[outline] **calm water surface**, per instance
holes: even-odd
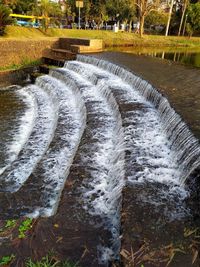
[[[117,51],[139,55],[144,55],[173,61],[199,68],[200,68],[200,48],[182,48],[176,49],[167,47],[159,48],[155,48],[151,47],[145,48],[146,47],[141,48],[133,47],[127,47],[123,48],[114,48],[114,51]]]

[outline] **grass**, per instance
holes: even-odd
[[[91,30],[64,29],[59,29],[53,28],[49,29],[46,33],[40,29],[30,28],[15,26],[7,26],[6,31],[6,36],[0,38],[0,40],[17,39],[31,39],[33,40],[63,37],[82,38],[87,38],[102,39],[106,47],[113,46],[127,45],[140,46],[144,46],[142,47],[148,46],[159,47],[163,46],[182,47],[199,47],[200,39],[199,37],[195,37],[189,38],[185,37],[169,36],[167,37],[159,35],[146,35],[142,38],[138,35],[133,33],[121,32],[115,33],[111,31]]]
[[[55,259],[48,256],[44,256],[40,261],[37,261],[35,262],[30,259],[25,263],[25,267],[81,267],[76,264],[78,263],[72,263],[68,261],[61,262],[61,261]],[[5,256],[4,255],[1,259],[0,257],[0,266],[7,266],[12,263],[15,259],[15,255],[13,254]]]
[[[40,63],[41,65],[41,60],[37,60],[23,59],[20,64],[17,64],[13,63],[9,65],[1,67],[0,66],[0,71],[7,71],[16,70],[27,67],[38,66]]]
[[[27,261],[25,266],[28,267],[81,267],[76,264],[78,263],[72,263],[68,261],[61,262],[61,261],[55,259],[48,256],[46,256],[42,258],[41,261],[34,262],[30,259]]]
[[[15,259],[15,255],[11,254],[13,255],[3,256],[0,260],[0,266],[5,266],[9,264]]]
[[[19,226],[19,230],[18,228],[19,232],[18,237],[21,238],[25,238],[26,236],[26,232],[30,230],[32,227],[32,221],[34,221],[30,218],[26,218],[24,221],[23,220]]]

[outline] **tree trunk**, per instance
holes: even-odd
[[[174,3],[174,0],[171,0],[171,4],[169,13],[168,20],[166,28],[165,36],[168,36],[169,28],[171,19],[172,11]]]
[[[186,14],[183,28],[183,32],[182,34],[184,37],[186,28],[187,19],[188,15]]]
[[[140,17],[140,21],[139,32],[141,38],[143,35],[144,29],[144,25],[145,15],[143,14],[142,13]]]
[[[187,6],[187,0],[184,1],[184,6],[181,18],[180,26],[179,27],[178,36],[180,36],[182,28],[184,18]]]
[[[132,20],[130,20],[129,25],[129,32],[133,31],[132,30]]]

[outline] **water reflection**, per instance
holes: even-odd
[[[178,49],[162,47],[164,48],[147,48],[128,47],[124,48],[115,48],[111,50],[118,51],[128,53],[132,53],[138,55],[144,55],[153,57],[157,57],[163,59],[170,60],[176,62],[180,62],[180,63],[200,68],[200,48],[180,48]]]

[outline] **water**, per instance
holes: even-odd
[[[192,67],[200,68],[200,49],[198,48],[180,48],[160,47],[162,48],[146,47],[141,48],[133,47],[126,47],[124,48],[116,48],[108,49],[108,51],[117,51],[139,55],[142,55],[159,58],[163,60],[167,60],[181,63],[185,65],[194,66]]]
[[[100,263],[106,265],[108,261],[119,258],[121,225],[120,214],[122,207],[122,191],[125,186],[132,189],[137,202],[142,206],[148,204],[153,210],[160,211],[164,204],[163,217],[165,221],[180,220],[188,216],[190,212],[185,204],[185,200],[190,194],[184,183],[200,165],[200,149],[199,142],[189,130],[187,126],[162,95],[146,81],[124,69],[106,61],[84,56],[78,56],[77,61],[66,62],[65,66],[51,71],[49,75],[40,77],[36,80],[36,84],[14,90],[0,91],[2,102],[0,116],[2,116],[0,138],[4,147],[1,151],[0,199],[1,203],[0,211],[1,219],[19,217],[25,215],[32,217],[49,217],[60,213],[59,205],[62,194],[66,194],[66,180],[72,188],[69,192],[68,199],[77,196],[78,203],[69,203],[73,206],[72,221],[77,215],[77,225],[81,228],[82,222],[78,217],[86,213],[92,222],[93,218],[101,218],[95,229],[103,229],[111,233],[110,242],[100,239],[96,245]],[[62,214],[63,220],[70,220],[66,210]],[[82,179],[81,170],[85,171]]]
[[[89,62],[114,74],[121,78],[125,81],[130,85],[134,86],[137,91],[139,91],[139,94],[143,96],[145,100],[150,101],[158,112],[159,119],[162,126],[162,130],[166,135],[167,139],[170,140],[170,148],[173,155],[173,160],[176,160],[180,170],[181,174],[179,181],[183,184],[192,171],[198,167],[200,162],[200,150],[199,141],[193,135],[189,130],[186,124],[182,121],[180,117],[174,110],[170,105],[166,98],[161,95],[157,90],[146,81],[125,70],[122,68],[106,61],[93,58],[79,56],[78,59],[80,58],[83,62]],[[111,86],[112,86],[114,81],[111,81]],[[116,80],[115,80],[118,85],[120,83]],[[150,140],[154,140],[154,138],[150,138]],[[91,74],[91,72],[84,72]],[[146,133],[145,128],[144,131]]]

